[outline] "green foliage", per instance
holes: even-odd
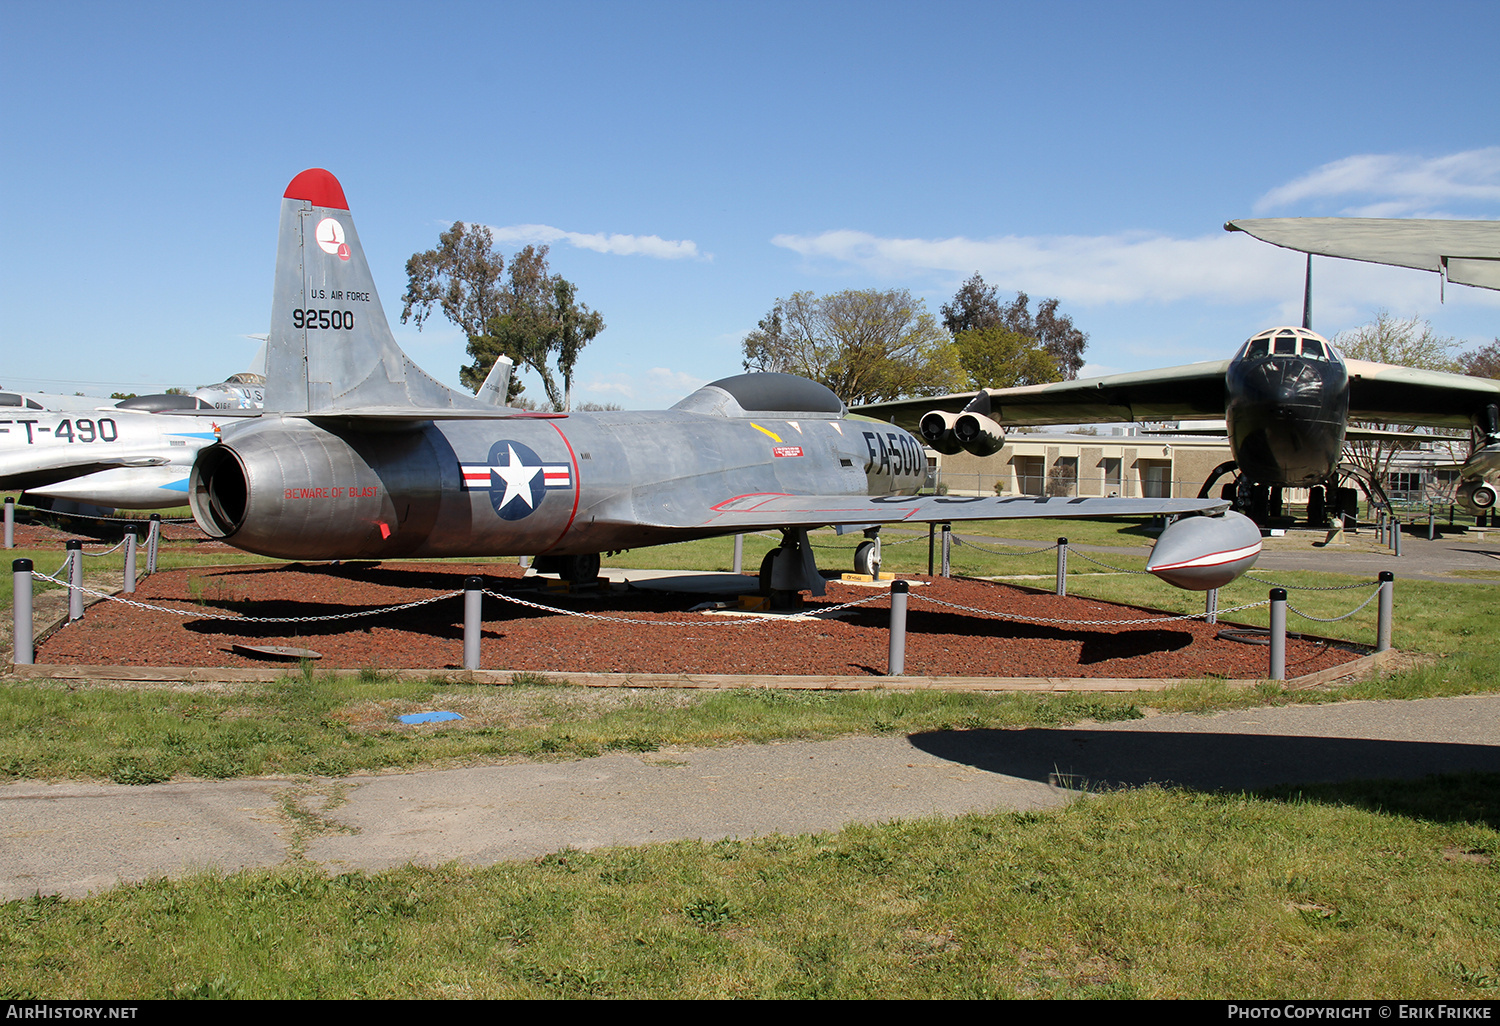
[[[512,258],[507,275],[505,258],[493,248],[493,236],[488,227],[457,222],[440,235],[438,248],[413,255],[407,263],[408,284],[401,320],[413,319],[419,328],[435,306],[465,333],[474,362],[460,369],[462,384],[477,390],[500,354],[511,357],[518,369],[529,368],[540,376],[553,409],[567,409],[578,352],[605,328],[601,315],[578,302],[576,286],[550,271],[547,261],[548,247],[527,246]],[[507,399],[515,401],[524,387],[513,374]],[[551,365],[554,359],[563,384],[559,387]]]
[[[1059,301],[1055,299],[1042,300],[1034,317],[1029,308],[1029,298],[1025,292],[1017,292],[1015,299],[1004,306],[998,300],[996,287],[987,285],[977,271],[959,290],[952,303],[942,306],[943,326],[955,337],[968,332],[992,329],[1002,329],[1028,338],[1050,356],[1058,377],[1043,380],[1075,379],[1084,362],[1082,354],[1087,345],[1088,335],[1075,327],[1069,316],[1057,313]]]
[[[964,373],[954,346],[919,299],[914,299],[906,289],[880,290],[850,290],[819,297],[810,292],[795,292],[790,299],[780,299],[742,343],[745,370],[783,372],[807,377],[826,385],[851,406],[905,397],[956,391],[964,385]]]
[[[960,361],[973,388],[1003,388],[1056,381],[1062,379],[1055,360],[1034,338],[997,326],[975,329],[959,333],[954,338]]]

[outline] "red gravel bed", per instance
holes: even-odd
[[[883,674],[887,665],[889,596],[848,611],[844,619],[754,622],[748,626],[686,610],[701,598],[621,589],[590,597],[538,593],[518,566],[493,564],[348,563],[313,565],[199,567],[158,573],[142,583],[135,599],[194,612],[182,617],[106,601],[90,607],[83,621],[57,631],[38,651],[37,663],[205,667],[266,667],[270,663],[231,652],[234,643],[306,647],[322,653],[324,666],[347,668],[458,668],[462,658],[462,599],[456,597],[414,609],[335,621],[263,624],[205,618],[199,612],[268,617],[309,617],[389,606],[459,590],[468,574],[487,576],[490,588],[549,606],[648,623],[610,622],[539,611],[494,598],[484,599],[482,668],[590,672],[840,675]],[[916,577],[911,593],[905,672],[921,676],[1188,678],[1215,675],[1254,680],[1267,672],[1267,648],[1215,638],[1220,628],[1189,619],[1129,626],[1029,623],[951,610],[923,601],[928,597],[988,611],[1094,622],[1149,617],[1154,614],[1092,599],[1040,595],[989,581]],[[1354,653],[1324,644],[1288,639],[1287,676],[1296,676],[1346,663]],[[831,582],[826,598],[808,602],[809,610],[868,597],[870,590]]]

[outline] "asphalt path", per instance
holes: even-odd
[[[1040,809],[1064,804],[1083,789],[1159,782],[1209,790],[1355,779],[1409,779],[1441,772],[1500,771],[1500,695],[1403,702],[1353,702],[1303,707],[1265,708],[1206,716],[1164,715],[1131,722],[1050,729],[946,731],[918,735],[620,754],[578,761],[337,778],[180,782],[145,786],[26,782],[0,786],[0,900],[55,893],[78,897],[126,882],[212,869],[228,871],[306,860],[332,872],[456,861],[477,866],[526,859],[565,848],[836,830],[844,824],[976,811]]]

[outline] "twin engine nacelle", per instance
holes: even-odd
[[[1003,427],[991,418],[975,412],[952,413],[933,411],[926,414],[920,422],[920,432],[925,442],[936,451],[945,455],[954,455],[963,450],[981,457],[993,455],[1003,449],[1005,434]]]

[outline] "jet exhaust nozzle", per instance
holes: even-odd
[[[931,411],[923,416],[920,422],[919,431],[928,446],[943,455],[955,455],[964,448],[954,435],[954,427],[959,415],[940,411]]]
[[[1004,428],[990,417],[975,412],[964,412],[957,417],[953,426],[953,433],[960,446],[966,451],[976,456],[983,457],[993,455],[1003,448],[1005,440]]]

